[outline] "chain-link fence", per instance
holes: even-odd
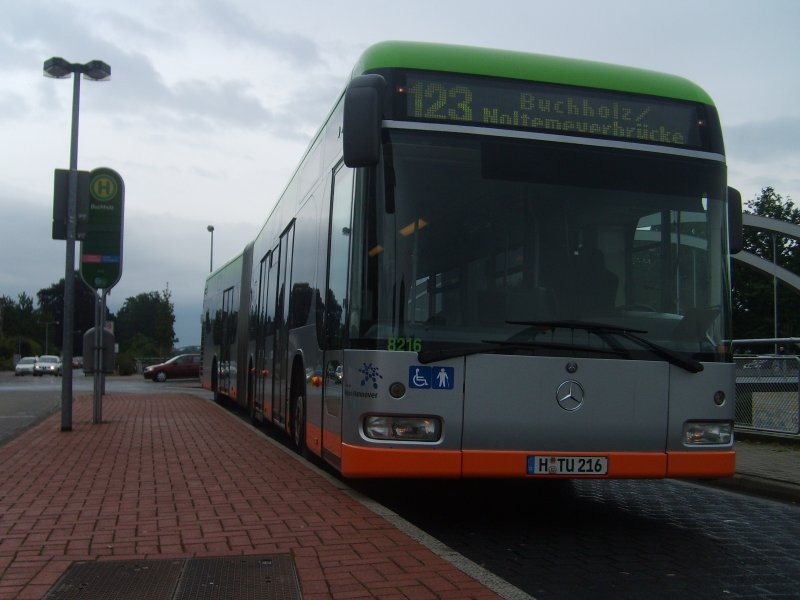
[[[733,356],[736,367],[736,401],[735,424],[738,429],[747,430],[756,430],[790,434],[800,434],[800,357],[793,355],[771,354],[739,354]]]

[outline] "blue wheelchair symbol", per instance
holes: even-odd
[[[414,365],[409,368],[409,388],[416,389],[426,389],[431,387],[431,368],[424,366]]]
[[[409,367],[408,386],[412,389],[453,389],[454,385],[454,367],[433,367],[418,365],[413,365]]]

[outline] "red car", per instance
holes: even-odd
[[[146,367],[143,372],[143,376],[147,379],[159,382],[163,382],[168,379],[191,378],[199,378],[200,373],[201,361],[200,354],[183,354],[174,357],[163,363]]]

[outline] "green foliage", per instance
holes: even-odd
[[[31,297],[22,292],[16,300],[6,296],[0,296],[0,369],[5,370],[13,369],[13,358],[16,353],[22,356],[36,356],[44,353],[45,333],[44,317],[41,310],[35,308]],[[49,333],[53,334],[53,325],[49,325]],[[50,343],[48,350],[54,350],[54,345]]]
[[[39,326],[41,312],[36,310],[33,305],[33,300],[27,294],[23,292],[18,297],[16,301],[6,296],[0,297],[0,322],[2,325],[0,328],[0,335],[9,337],[24,336],[35,336],[41,328]]]
[[[62,343],[62,327],[64,279],[36,293],[38,307],[34,307],[34,299],[22,292],[16,300],[5,296],[0,296],[0,370],[13,369],[13,354],[25,356],[39,355],[44,353],[45,342],[49,354],[59,354]],[[115,328],[115,338],[120,347],[119,369],[133,373],[133,357],[169,356],[176,339],[174,333],[175,314],[169,290],[145,293],[126,299],[116,319]],[[76,272],[75,293],[75,329],[73,354],[80,357],[83,353],[83,337],[81,333],[93,327],[95,322],[95,292],[88,288]],[[106,319],[114,317],[106,310]]]
[[[160,295],[160,301],[157,307],[156,322],[155,339],[159,347],[159,355],[163,356],[170,353],[174,344],[177,340],[174,333],[174,326],[175,320],[174,307],[171,301],[171,293],[168,289],[162,291]]]
[[[135,374],[135,355],[129,352],[123,352],[117,355],[116,360],[117,371],[119,375],[131,375]]]
[[[16,353],[22,356],[37,356],[43,353],[42,346],[30,338],[25,336],[6,336],[0,338],[0,370],[12,370],[14,366],[13,362],[13,358]]]
[[[136,357],[145,357],[160,356],[157,342],[153,339],[137,332],[126,345],[126,352]]]
[[[115,327],[116,338],[122,352],[130,353],[139,356],[163,356],[169,353],[175,340],[174,329],[175,318],[173,305],[171,301],[171,293],[167,290],[160,292],[151,291],[127,298],[118,312]]]
[[[79,356],[83,355],[83,335],[79,332],[84,332],[93,327],[95,323],[95,292],[84,283],[77,270],[74,274],[74,331],[79,333],[73,333],[73,356]],[[63,327],[54,323],[63,323],[64,293],[65,283],[63,277],[59,282],[38,291],[36,295],[39,303],[39,310],[44,317],[43,322],[54,322],[49,327],[49,343],[51,351],[53,346],[61,348],[63,337]],[[110,315],[107,310],[106,319]]]
[[[785,199],[771,187],[766,187],[762,189],[761,195],[746,203],[746,213],[770,218],[800,225],[800,211],[789,197]],[[773,237],[771,233],[752,229],[745,229],[745,250],[771,262],[773,258]],[[776,261],[778,265],[791,269],[792,265],[797,266],[800,261],[797,252],[797,240],[783,237],[778,234],[775,238],[774,242]]]
[[[771,338],[775,336],[774,310],[774,290],[772,277],[738,261],[732,261],[733,337],[738,339]],[[750,228],[744,228],[744,250],[800,275],[800,253],[797,240]],[[746,203],[746,213],[784,221],[800,225],[800,211],[789,197],[784,198],[771,187],[764,187],[760,195]],[[777,337],[792,337],[800,333],[800,295],[778,281],[777,296],[778,314]]]

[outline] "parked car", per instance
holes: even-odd
[[[146,367],[143,372],[143,376],[147,379],[159,382],[163,382],[168,379],[189,378],[199,378],[200,374],[201,361],[200,354],[184,354],[173,357],[166,362]]]
[[[42,355],[37,358],[33,368],[33,376],[39,376],[46,375],[60,376],[62,372],[62,362],[60,357],[52,355]]]
[[[36,361],[36,357],[22,357],[18,362],[15,367],[15,376],[33,375],[34,371],[34,366]]]

